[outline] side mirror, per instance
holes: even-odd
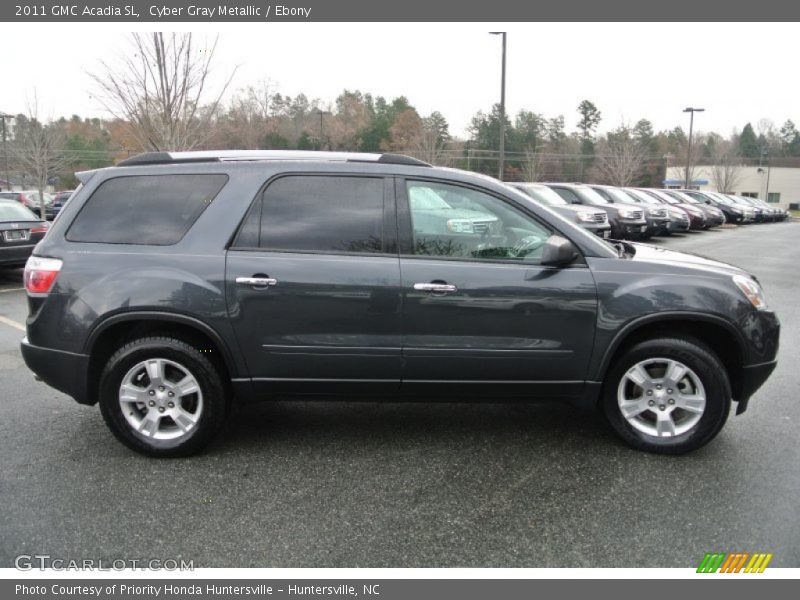
[[[705,202],[705,203],[710,205],[711,203],[711,201],[707,199]]]
[[[543,246],[541,265],[546,266],[554,266],[558,267],[567,265],[574,261],[579,255],[578,250],[572,242],[565,238],[557,235],[551,235],[547,240]]]

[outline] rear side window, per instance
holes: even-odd
[[[383,227],[384,219],[383,180],[379,178],[348,176],[285,176],[270,184],[258,202],[254,204],[237,237],[235,247],[256,247],[278,251],[332,253],[348,252],[383,253]]]
[[[66,236],[69,241],[122,244],[169,245],[178,243],[227,182],[228,176],[223,174],[201,174],[197,175],[156,175],[119,177],[103,182],[86,202],[72,224]]]

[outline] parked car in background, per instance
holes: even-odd
[[[0,267],[4,268],[23,267],[37,243],[44,237],[49,228],[49,223],[40,219],[37,215],[17,201],[6,199],[0,199]]]
[[[38,215],[40,214],[41,208],[40,195],[37,190],[28,190],[24,191],[8,191],[0,192],[0,198],[15,200]],[[45,192],[44,196],[45,212],[52,201],[52,196]]]
[[[555,191],[545,185],[537,183],[515,183],[507,184],[523,193],[535,201],[548,207],[565,218],[577,224],[602,238],[609,238],[611,234],[611,227],[606,211],[587,206],[575,205],[571,204]]]
[[[634,243],[604,241],[498,181],[464,171],[437,168],[410,157],[388,154],[281,151],[155,152],[129,158],[112,167],[76,174],[83,183],[27,262],[24,275],[29,310],[21,350],[25,363],[46,383],[87,405],[98,405],[108,428],[126,446],[153,457],[183,456],[199,451],[221,430],[232,404],[297,396],[384,399],[407,398],[496,401],[502,398],[561,401],[601,411],[614,431],[631,447],[663,454],[683,454],[707,444],[721,431],[735,402],[738,415],[776,367],[780,325],[757,280],[743,269],[702,257]],[[587,187],[557,185],[588,203],[607,202]],[[625,211],[625,218],[646,227],[642,209],[609,203],[606,210]],[[432,192],[450,207],[428,205]],[[95,426],[73,436],[97,435]]]
[[[568,202],[574,204],[597,208],[606,211],[611,228],[611,237],[615,239],[641,239],[647,232],[647,224],[642,207],[630,202],[626,204],[622,203],[611,202],[587,185],[570,183],[544,183]]]
[[[687,190],[684,195],[715,207],[725,215],[726,222],[734,224],[739,224],[749,222],[751,216],[747,210],[723,194],[709,191]]]
[[[689,217],[690,223],[690,230],[696,231],[706,229],[707,221],[706,213],[699,208],[690,198],[673,190],[660,190],[672,205],[685,211]]]
[[[666,234],[670,235],[673,233],[684,233],[690,230],[690,219],[688,213],[677,206],[673,206],[670,201],[670,197],[663,194],[661,190],[645,188],[637,188],[641,191],[649,195],[658,202],[659,202],[666,208],[669,219],[669,222]]]
[[[706,217],[706,229],[722,225],[726,222],[726,219],[724,213],[716,207],[706,203],[701,199],[695,198],[686,192],[693,190],[671,190],[677,193],[682,194],[687,198],[689,202],[693,204],[702,211],[703,211]]]
[[[639,236],[639,239],[647,239],[655,235],[666,232],[669,220],[665,209],[659,205],[658,209],[651,206],[640,198],[628,193],[622,188],[611,186],[595,184],[588,184],[592,189],[612,203],[633,204],[638,205],[644,212],[644,216],[647,223],[647,230]]]
[[[770,220],[771,214],[771,210],[766,210],[756,202],[756,199],[750,197],[735,195],[734,197],[741,203],[747,206],[752,207],[755,212],[755,222],[760,223]]]
[[[645,208],[649,226],[654,230],[652,235],[664,235],[668,233],[670,219],[668,214],[667,207],[653,197],[638,189],[630,187],[620,188],[638,203],[642,204]]]
[[[53,196],[52,203],[46,207],[46,215],[48,220],[54,220],[55,218],[74,192],[74,190],[57,191]]]
[[[744,212],[744,223],[751,223],[756,222],[759,218],[760,209],[758,210],[750,203],[740,196],[732,194],[726,194],[725,196]]]

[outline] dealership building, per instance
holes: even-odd
[[[738,195],[758,198],[775,204],[783,208],[788,208],[790,204],[800,203],[800,168],[793,167],[741,166],[738,171],[735,179],[736,183],[731,193]],[[693,175],[690,187],[699,190],[717,191],[713,175],[713,166],[698,166],[693,168]],[[685,188],[685,169],[681,167],[670,167],[667,171],[667,175],[664,181],[664,188]]]

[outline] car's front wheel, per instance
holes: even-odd
[[[725,368],[717,356],[699,341],[671,338],[660,338],[644,341],[632,347],[619,358],[609,371],[604,387],[603,406],[605,415],[614,430],[630,445],[638,449],[663,454],[682,454],[696,449],[710,442],[719,432],[727,419],[731,402],[731,389]]]
[[[118,350],[108,361],[101,375],[99,385],[99,404],[105,421],[112,432],[122,443],[139,452],[150,456],[169,457],[190,455],[204,447],[221,428],[228,410],[228,397],[219,371],[203,354],[186,342],[168,337],[148,337],[131,341]]]

